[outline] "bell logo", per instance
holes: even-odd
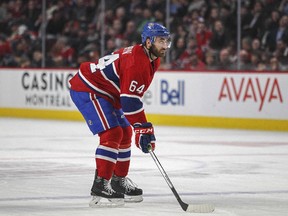
[[[182,79],[182,81],[179,80],[177,83],[177,86],[171,87],[171,83],[169,84],[170,83],[166,80],[161,80],[160,87],[160,92],[161,104],[167,105],[165,104],[179,105],[184,106],[184,95],[185,83]]]

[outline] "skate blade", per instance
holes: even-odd
[[[95,196],[93,196],[89,204],[90,207],[93,208],[97,208],[114,207],[119,207],[124,206],[124,199],[118,198],[109,199],[101,197]]]
[[[141,195],[135,196],[131,196],[125,195],[124,201],[128,203],[136,203],[144,201],[143,200],[143,196]]]

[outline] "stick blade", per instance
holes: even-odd
[[[210,213],[214,211],[215,210],[215,206],[210,204],[189,204],[186,210],[186,212],[199,213]]]

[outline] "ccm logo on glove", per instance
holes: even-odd
[[[150,148],[151,148],[153,152],[155,148],[155,142],[156,140],[154,134],[154,129],[151,123],[149,122],[145,123],[137,123],[133,125],[134,129],[135,137],[135,143],[137,147],[141,149],[144,153],[148,153]]]

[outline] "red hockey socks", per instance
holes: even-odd
[[[123,132],[121,127],[119,125],[118,127],[112,128],[99,134],[100,139],[100,143],[96,150],[95,157],[96,163],[97,175],[104,178],[108,180],[111,178],[114,171],[118,156],[118,152],[119,146],[123,136]]]
[[[119,149],[118,157],[116,165],[114,172],[115,175],[119,177],[124,177],[128,175],[128,173],[130,165],[131,147],[131,144],[132,130],[130,126],[129,127],[123,128],[123,137],[120,144]]]

